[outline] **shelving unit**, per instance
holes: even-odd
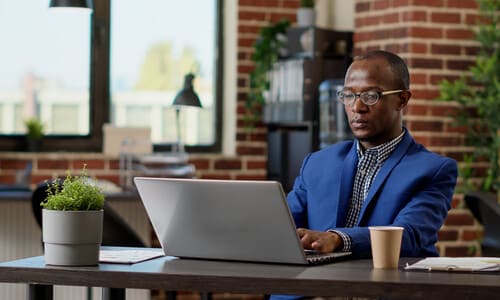
[[[309,153],[336,141],[337,137],[347,138],[348,134],[337,134],[333,131],[345,130],[343,120],[338,120],[340,115],[344,119],[343,109],[339,114],[336,99],[336,88],[342,83],[346,71],[351,61],[352,43],[352,33],[335,31],[313,27],[292,27],[287,32],[287,56],[278,61],[271,72],[271,86],[269,96],[263,111],[263,120],[268,130],[268,158],[267,169],[268,179],[280,181],[287,193],[292,187],[294,179],[298,174],[303,158]]]

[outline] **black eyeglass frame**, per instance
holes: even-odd
[[[354,97],[350,100],[346,101],[345,96],[346,91],[342,90],[337,92],[337,97],[338,101],[345,105],[349,105],[351,106],[355,103],[355,99],[359,97],[363,104],[370,106],[375,105],[383,96],[393,94],[404,92],[406,90],[403,90],[399,89],[399,90],[377,91],[369,91],[358,93],[350,92]],[[375,100],[368,98],[376,95],[377,97]]]

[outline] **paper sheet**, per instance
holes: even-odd
[[[162,251],[150,250],[100,250],[99,262],[104,263],[110,263],[131,264],[136,263],[155,258],[160,257],[165,255]]]

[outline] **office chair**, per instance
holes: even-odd
[[[141,247],[145,247],[145,244],[138,235],[123,219],[116,211],[105,202],[104,206],[103,227],[102,245],[105,246]],[[43,183],[38,185],[33,192],[31,202],[33,214],[38,225],[42,228],[42,208],[39,204],[47,198],[47,183]]]
[[[500,257],[500,231],[497,229],[500,228],[500,204],[498,204],[496,194],[485,192],[469,192],[464,197],[465,203],[473,215],[484,227],[484,236],[482,242],[482,256],[491,256]]]

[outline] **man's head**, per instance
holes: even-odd
[[[378,50],[356,57],[347,71],[342,95],[350,127],[354,135],[361,143],[364,148],[370,148],[386,142],[398,136],[402,131],[402,110],[407,104],[411,96],[409,89],[409,73],[406,65],[400,57],[392,53]]]

